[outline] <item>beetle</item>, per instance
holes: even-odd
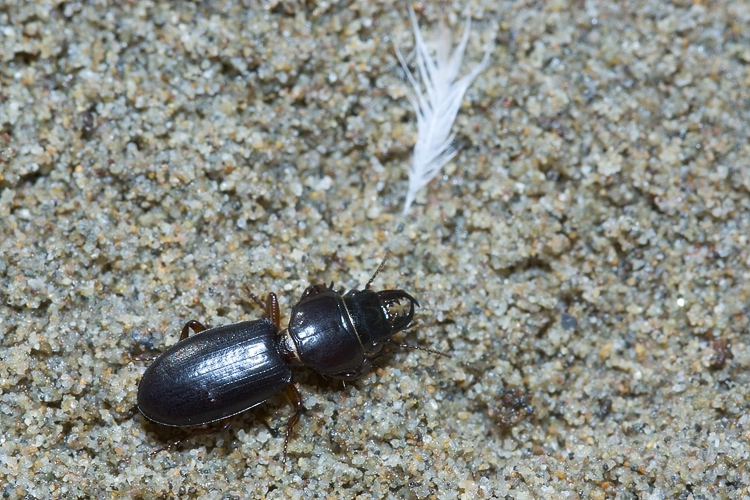
[[[446,356],[447,354],[422,347],[396,342],[392,337],[409,326],[419,304],[413,296],[402,290],[373,291],[370,287],[387,260],[387,254],[363,290],[352,289],[344,295],[323,283],[308,286],[292,310],[287,328],[281,330],[278,298],[274,293],[269,293],[264,304],[251,292],[250,297],[265,310],[266,318],[207,329],[199,321],[190,320],[182,330],[179,342],[161,353],[146,370],[139,383],[137,395],[137,407],[146,418],[160,424],[173,427],[196,426],[223,421],[225,429],[231,417],[261,404],[283,389],[292,401],[296,411],[287,421],[284,445],[284,461],[289,438],[304,409],[301,395],[292,380],[292,367],[305,366],[326,377],[345,380],[358,379],[366,374],[386,343],[423,350]]]

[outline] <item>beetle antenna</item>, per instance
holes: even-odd
[[[386,262],[389,258],[391,254],[390,250],[386,250],[385,256],[378,267],[375,272],[367,283],[365,287],[366,290],[369,290],[371,285],[380,272],[384,267]]]
[[[428,348],[416,345],[406,344],[401,343],[393,339],[390,339],[390,342],[400,347],[405,348],[409,348],[427,352],[449,358],[452,358],[452,356],[446,352]]]

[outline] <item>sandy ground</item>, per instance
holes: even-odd
[[[464,148],[439,178],[422,191],[405,219],[401,214],[416,126],[391,40],[409,54],[414,42],[404,2],[278,2],[261,3],[101,2],[4,2],[0,12],[0,484],[3,498],[439,498],[741,499],[750,497],[750,348],[748,340],[750,200],[750,5],[746,2],[471,1],[473,29],[465,61],[468,70],[490,46],[491,62],[466,95],[455,129]],[[415,325],[399,340],[452,353],[452,359],[394,346],[372,374],[345,386],[302,369],[294,373],[307,408],[282,464],[283,424],[293,410],[282,394],[234,419],[228,431],[189,439],[176,449],[158,450],[182,434],[131,415],[144,360],[176,342],[181,326],[190,318],[217,326],[261,316],[246,292],[278,291],[285,316],[308,284],[324,281],[348,288],[363,286],[388,249],[394,254],[374,285],[411,291],[421,303]],[[414,3],[426,35],[443,19],[459,32],[463,25],[461,2]]]

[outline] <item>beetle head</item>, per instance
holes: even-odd
[[[386,313],[387,319],[391,329],[390,336],[408,327],[414,317],[415,307],[419,306],[418,301],[409,294],[402,290],[385,290],[377,292],[381,305]]]

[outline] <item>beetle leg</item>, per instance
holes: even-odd
[[[321,293],[327,292],[333,288],[333,282],[329,287],[323,283],[319,283],[312,285],[308,286],[303,293],[299,301],[300,302]]]
[[[267,316],[272,322],[275,326],[277,333],[280,329],[280,317],[279,304],[278,299],[275,293],[272,292],[267,295],[265,306],[265,312]]]
[[[121,423],[132,418],[139,413],[139,410],[137,405],[133,405],[127,412],[124,417],[119,416],[119,417],[115,414],[114,419],[117,423]]]
[[[245,285],[245,288],[248,294],[251,298],[257,305],[263,309],[265,309],[265,304],[261,301],[257,295],[253,293],[247,285]]]
[[[280,315],[278,299],[275,293],[269,293],[266,299],[265,303],[246,286],[246,290],[253,301],[263,309],[267,317],[275,326],[277,333],[280,329]]]
[[[180,340],[183,340],[189,336],[189,330],[193,330],[194,333],[199,333],[207,329],[203,324],[195,320],[190,320],[184,326],[181,333]]]
[[[305,409],[303,405],[302,396],[294,384],[290,382],[285,389],[287,394],[295,408],[295,414],[287,421],[285,437],[283,448],[283,458],[282,462],[286,463],[287,452],[287,448],[289,440],[294,428],[299,421],[302,413]]]

